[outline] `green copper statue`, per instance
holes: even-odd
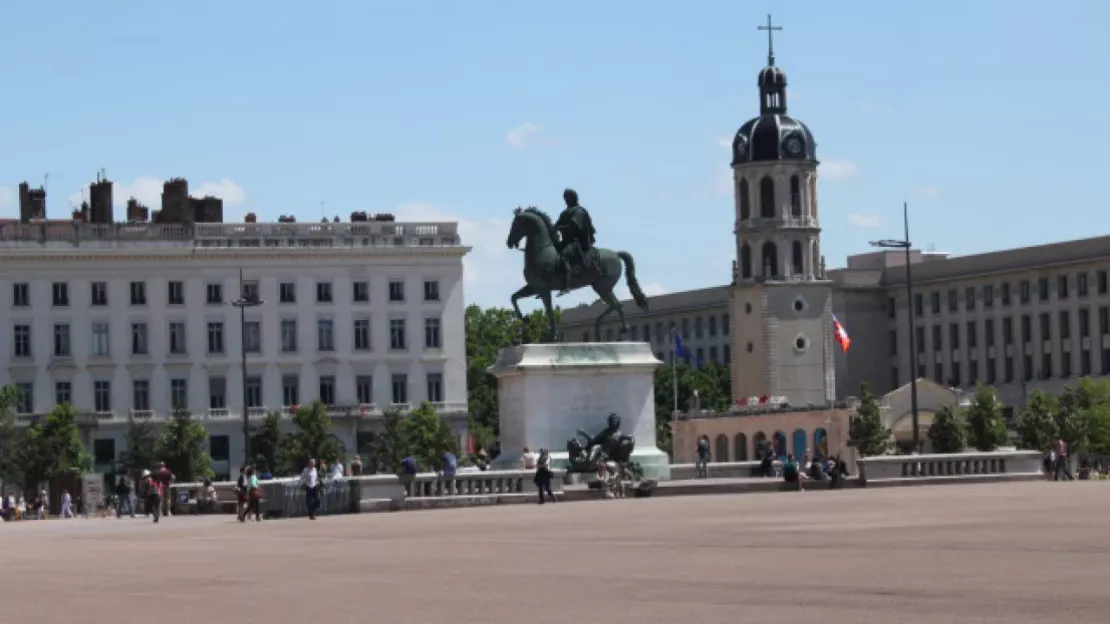
[[[612,291],[626,269],[629,289],[637,306],[646,311],[649,304],[636,278],[633,257],[627,252],[594,247],[595,232],[588,212],[578,204],[578,197],[575,191],[568,189],[563,193],[567,207],[554,225],[549,216],[539,208],[516,209],[507,242],[508,248],[518,248],[521,242],[525,242],[524,278],[527,284],[511,296],[515,314],[525,323],[517,301],[523,297],[536,296],[543,301],[549,326],[542,340],[549,342],[557,341],[558,331],[553,310],[551,292],[557,290],[561,294],[590,285],[607,307],[595,320],[595,340],[600,341],[600,326],[604,318],[613,311],[617,312],[621,325],[620,337],[624,340],[629,330],[620,303]]]

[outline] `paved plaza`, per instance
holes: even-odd
[[[6,621],[23,624],[92,621],[165,624],[326,622],[330,624],[412,622],[567,624],[571,622],[653,623],[822,622],[827,624],[875,622],[1106,622],[1110,593],[1110,561],[1105,518],[1110,516],[1110,483],[1084,482],[1060,484],[1026,483],[639,499],[334,517],[241,525],[226,517],[174,517],[156,525],[140,520],[94,519],[0,524],[0,549],[4,570],[0,594]]]

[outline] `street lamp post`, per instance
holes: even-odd
[[[247,379],[247,345],[245,309],[262,305],[265,302],[258,298],[257,290],[249,295],[244,291],[243,270],[240,268],[239,275],[240,297],[230,303],[240,311],[242,384],[242,424],[244,439],[244,464],[250,463],[250,436]]]
[[[920,452],[920,441],[916,362],[915,314],[911,262],[911,251],[912,245],[910,240],[908,216],[908,202],[903,202],[904,238],[900,240],[889,239],[871,242],[872,246],[889,249],[904,249],[905,255],[905,272],[907,299],[907,309],[909,344],[909,359],[911,387],[912,437],[914,452]]]

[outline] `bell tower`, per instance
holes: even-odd
[[[805,124],[787,115],[787,80],[785,72],[775,64],[773,36],[783,28],[772,24],[770,15],[766,26],[757,27],[768,32],[768,64],[758,73],[759,115],[742,125],[732,143],[736,259],[731,300],[733,397],[782,397],[794,405],[825,404],[835,397],[831,321],[831,286],[825,279],[820,250],[820,227],[817,205],[817,172],[816,139]]]

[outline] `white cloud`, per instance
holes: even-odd
[[[461,243],[473,248],[464,258],[464,281],[466,302],[487,306],[508,307],[511,294],[524,285],[523,274],[523,256],[519,251],[507,249],[506,240],[511,224],[512,212],[506,209],[504,218],[490,218],[470,219],[453,215],[427,204],[406,204],[393,211],[398,221],[405,222],[422,221],[457,222]]]
[[[538,147],[550,147],[555,144],[546,137],[544,128],[532,122],[524,122],[509,130],[505,138],[506,145],[514,149],[524,149]]]
[[[861,228],[876,228],[881,226],[884,222],[883,218],[880,215],[871,213],[850,213],[848,216],[849,221],[854,225]]]
[[[831,181],[840,181],[848,179],[861,173],[861,169],[853,162],[849,160],[831,158],[821,160],[821,164],[819,172],[822,178]]]
[[[926,199],[931,198],[936,198],[939,194],[939,190],[934,187],[925,186],[919,189],[915,193],[918,198]]]
[[[14,195],[12,191],[6,187],[0,185],[0,208],[8,206],[14,203]]]
[[[113,200],[116,207],[123,207],[132,196],[153,210],[159,210],[161,206],[161,197],[164,180],[147,177],[140,177],[128,182],[115,182],[113,188]],[[211,195],[223,199],[226,205],[243,204],[246,200],[246,195],[243,189],[230,179],[225,178],[214,182],[204,182],[196,186],[190,185],[190,195],[197,197]],[[70,194],[67,202],[74,207],[78,207],[86,198],[87,188]]]

